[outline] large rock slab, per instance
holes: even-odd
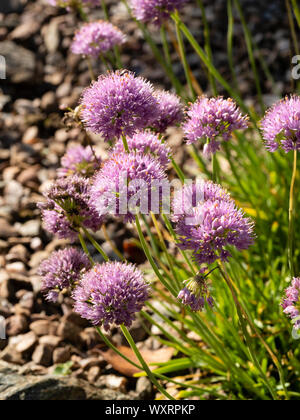
[[[71,377],[45,376],[24,376],[19,373],[19,368],[13,365],[0,362],[0,400],[59,400],[130,400],[135,399],[133,395],[128,395],[109,389],[99,389],[90,385],[88,382]]]

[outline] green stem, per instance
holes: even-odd
[[[297,175],[297,150],[294,151],[293,170],[291,182],[289,202],[289,221],[288,244],[288,256],[291,275],[293,277],[295,277],[296,273],[294,257],[294,239],[295,233],[294,231],[295,227],[294,225],[296,200],[295,193],[295,187]]]
[[[164,396],[170,400],[177,400],[169,394],[160,384],[153,373],[152,373],[144,359],[137,347],[130,333],[127,328],[123,325],[120,327],[128,343],[138,359],[146,373],[147,373],[148,377],[151,381]]]
[[[180,57],[184,70],[189,89],[193,99],[194,99],[198,96],[197,95],[194,88],[191,76],[189,67],[186,56],[183,39],[181,33],[180,27],[179,26],[179,22],[175,22],[176,26],[176,33],[179,47]]]
[[[164,24],[162,24],[161,29],[161,36],[163,48],[165,58],[167,63],[170,68],[172,68],[172,62],[169,47],[169,43],[167,39],[166,29]]]
[[[171,159],[171,160],[173,167],[182,183],[186,182],[185,181],[185,176],[183,172],[176,162],[172,156]]]
[[[106,262],[109,262],[110,260],[106,253],[105,252],[100,245],[93,237],[88,231],[87,229],[83,228],[85,234],[89,240],[95,248],[102,256]]]
[[[86,60],[88,67],[90,75],[91,81],[95,81],[96,79],[96,77],[93,69],[92,62],[90,58],[90,56],[89,58],[87,55]]]
[[[140,215],[136,215],[136,225],[140,241],[143,249],[146,256],[156,275],[161,282],[174,297],[177,297],[177,293],[173,286],[169,284],[168,283],[161,274],[154,260],[148,247],[148,245],[144,237],[140,223],[139,216]]]
[[[228,286],[232,294],[235,304],[237,308],[241,313],[247,321],[251,329],[261,342],[269,354],[278,371],[280,379],[281,384],[286,396],[286,399],[289,400],[289,394],[286,388],[286,384],[283,370],[281,365],[278,359],[270,347],[263,338],[256,327],[254,323],[251,319],[247,311],[240,302],[237,296],[235,291],[235,287],[226,271],[226,269],[223,263],[219,267],[220,271]]]
[[[82,247],[85,253],[88,257],[90,261],[92,264],[93,266],[94,264],[94,262],[88,250],[87,246],[81,233],[79,231],[78,233],[78,237]]]
[[[127,152],[125,153],[129,153],[130,151],[128,143],[125,135],[123,133],[122,135],[122,139],[125,151]]]
[[[261,376],[271,395],[274,400],[278,400],[276,393],[273,389],[261,367],[258,360],[253,347],[252,340],[247,330],[247,326],[244,318],[242,314],[240,305],[236,294],[233,286],[231,282],[222,269],[221,271],[222,275],[231,292],[236,308],[243,332],[246,344],[250,354],[253,363],[259,371]]]
[[[291,0],[292,5],[295,16],[299,27],[300,29],[300,11],[299,7],[297,3],[297,0]]]
[[[219,183],[219,168],[218,164],[217,155],[216,153],[212,153],[212,179],[214,183]]]

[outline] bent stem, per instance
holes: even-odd
[[[93,69],[92,62],[90,58],[91,57],[86,56],[86,60],[90,75],[91,80],[92,82],[96,80],[96,77]]]
[[[295,208],[296,202],[295,191],[295,187],[297,175],[297,150],[294,151],[293,172],[291,182],[289,202],[289,221],[288,244],[288,256],[291,275],[293,277],[295,277],[296,271],[295,267],[294,254],[294,237],[295,233],[294,230]]]
[[[78,231],[78,237],[81,245],[83,249],[83,250],[89,259],[92,265],[94,265],[94,262],[88,250],[87,246],[83,237],[80,231]]]
[[[103,225],[102,228],[103,234],[105,239],[112,249],[115,254],[122,260],[120,261],[126,261],[125,257],[124,257],[114,244],[112,240],[111,240],[109,236],[105,225]]]
[[[141,226],[139,218],[139,215],[136,215],[136,226],[141,244],[145,254],[157,277],[170,293],[175,297],[177,297],[177,293],[173,286],[169,284],[168,283],[164,278],[160,272],[154,260],[148,247],[148,245],[144,237]]]
[[[164,396],[170,400],[177,400],[169,394],[160,384],[151,371],[140,352],[137,347],[130,333],[127,328],[123,325],[120,327],[127,341],[131,348],[134,352],[144,370],[147,374],[148,377],[151,381]]]
[[[106,262],[109,262],[110,260],[106,253],[105,252],[100,245],[93,237],[88,231],[87,229],[83,228],[83,230],[85,234],[94,247],[102,256]]]

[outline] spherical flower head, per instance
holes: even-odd
[[[92,206],[90,202],[91,188],[88,179],[75,175],[71,177],[58,179],[53,185],[45,194],[46,202],[37,204],[41,210],[45,229],[61,238],[65,238],[75,242],[78,230],[81,226],[96,231],[102,226],[103,220]]]
[[[81,29],[76,32],[74,39],[71,46],[71,51],[75,54],[94,57],[96,58],[100,56],[100,54],[104,54],[113,49],[115,46],[120,45],[125,42],[126,37],[119,29],[110,23],[105,21],[94,22],[83,25]]]
[[[143,278],[142,274],[134,265],[115,262],[101,265],[97,264],[87,273],[83,277],[80,284],[75,290],[73,294],[75,312],[81,315],[81,317],[88,320],[95,326],[102,326],[108,331],[113,325],[123,325],[130,327],[135,318],[135,314],[141,311],[146,301],[149,297],[149,289]]]
[[[101,217],[110,214],[119,217],[124,217],[125,222],[133,222],[137,213],[148,214],[152,211],[156,214],[160,212],[162,201],[162,192],[164,185],[167,180],[166,175],[158,160],[149,155],[145,155],[137,152],[129,153],[113,153],[95,177],[92,185],[91,200],[95,209],[96,209]]]
[[[95,172],[95,170],[99,168],[101,164],[101,160],[99,157],[95,157],[91,148],[92,147],[84,147],[80,145],[78,146],[72,147],[67,150],[66,154],[62,157],[61,162],[62,167],[58,169],[58,177],[68,177],[74,175],[78,175],[83,177],[90,178]]]
[[[267,149],[271,152],[275,152],[281,147],[287,153],[293,150],[300,150],[300,96],[290,96],[292,97],[287,97],[283,100],[276,103],[272,108],[268,110],[264,118],[261,123],[263,134]]]
[[[180,98],[176,95],[166,91],[159,91],[154,93],[157,100],[159,109],[158,116],[152,124],[152,128],[158,133],[164,133],[168,127],[174,126],[181,123],[184,117],[183,108]]]
[[[246,217],[242,211],[236,208],[234,202],[230,202],[215,200],[209,200],[201,204],[193,209],[193,216],[188,219],[180,219],[176,228],[179,238],[179,246],[185,250],[192,250],[195,261],[200,264],[211,264],[220,259],[225,262],[230,255],[227,246],[233,246],[240,250],[248,249],[254,242],[254,224],[250,219]]]
[[[285,314],[289,316],[293,321],[294,325],[296,331],[300,331],[300,278],[293,278],[293,279],[292,283],[290,287],[286,289],[285,294],[286,295],[282,303],[282,306]]]
[[[133,10],[133,13],[137,20],[141,21],[145,23],[153,23],[158,26],[159,26],[166,20],[170,18],[171,13],[182,8],[187,1],[188,0],[130,0],[130,5]]]
[[[233,100],[220,97],[210,99],[205,96],[201,96],[195,103],[191,105],[187,112],[187,117],[185,123],[183,124],[183,128],[188,145],[195,143],[199,140],[203,140],[206,145],[204,152],[207,154],[216,152],[220,147],[220,141],[216,140],[219,138],[228,141],[232,135],[233,131],[245,129],[248,127],[248,117],[242,115],[241,111]]]
[[[112,72],[107,75],[101,75],[97,81],[84,91],[81,101],[82,106],[81,117],[87,129],[102,136],[107,141],[119,138],[123,135],[131,136],[136,132],[150,126],[152,122],[157,116],[158,110],[157,101],[153,95],[153,86],[141,77],[135,77],[133,73],[116,71]]]
[[[151,155],[156,158],[164,169],[167,167],[170,161],[171,150],[166,143],[163,143],[159,136],[149,131],[143,131],[135,134],[131,137],[128,137],[127,140],[128,146],[130,151],[137,152],[143,154],[147,154]],[[119,139],[114,148],[113,151],[114,154],[123,153],[125,152],[124,145],[122,139]]]
[[[194,210],[199,204],[203,204],[207,201],[212,201],[216,200],[220,201],[233,202],[233,200],[228,191],[221,186],[210,181],[206,181],[198,179],[191,184],[184,185],[181,189],[175,191],[173,200],[172,204],[173,210],[172,218],[173,222],[179,222],[180,220],[184,223],[188,223],[188,218],[193,218],[194,214]]]
[[[75,248],[69,248],[53,252],[50,257],[42,262],[39,267],[38,273],[42,278],[42,290],[46,295],[48,301],[57,302],[60,293],[66,290],[70,291],[78,284],[83,273],[91,269],[91,264],[87,256],[82,251]]]
[[[208,288],[206,278],[200,274],[197,274],[194,278],[190,279],[185,282],[185,286],[179,293],[178,298],[184,306],[189,306],[191,310],[195,312],[202,311],[205,306],[205,301],[213,308],[214,302],[213,298],[209,296]]]

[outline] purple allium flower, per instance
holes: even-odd
[[[133,13],[137,20],[141,21],[145,23],[153,23],[159,26],[166,20],[169,19],[171,13],[177,9],[180,10],[187,1],[188,0],[130,0],[130,5],[133,10]]]
[[[91,201],[101,217],[111,213],[115,216],[123,216],[126,222],[133,222],[136,214],[140,213],[147,214],[151,211],[157,213],[161,210],[162,196],[162,188],[167,180],[166,175],[158,160],[149,155],[144,155],[140,153],[133,152],[129,153],[115,153],[111,155],[109,160],[104,163],[103,167],[96,175],[92,186]]]
[[[295,96],[288,97],[276,103],[272,108],[268,110],[261,124],[263,132],[263,137],[266,142],[266,146],[270,152],[275,152],[281,146],[283,150],[287,153],[293,150],[300,150],[300,97],[295,95]]]
[[[139,153],[152,155],[153,157],[157,158],[163,168],[166,168],[170,161],[171,150],[166,143],[163,143],[159,136],[148,131],[142,131],[144,132],[139,132],[128,138],[127,139],[128,146],[130,151],[140,152]],[[123,143],[122,139],[119,139],[114,148],[113,151],[114,154],[123,153],[125,152]]]
[[[209,200],[199,204],[193,210],[193,214],[189,219],[183,218],[178,221],[176,229],[179,239],[179,246],[185,250],[192,250],[194,258],[199,264],[211,264],[219,259],[223,260],[227,260],[231,253],[225,248],[229,245],[234,246],[239,250],[247,249],[254,241],[254,223],[248,218],[246,218],[242,210],[237,209],[233,201],[215,200]]]
[[[285,314],[287,315],[293,320],[296,331],[300,331],[300,278],[294,278],[290,287],[286,289],[286,298],[283,300],[282,305]]]
[[[206,278],[200,274],[197,274],[194,278],[190,279],[185,282],[185,286],[179,293],[178,298],[184,306],[190,306],[191,310],[196,312],[204,310],[205,305],[205,301],[213,308],[214,302],[213,298],[209,296],[208,288]]]
[[[60,292],[66,289],[72,289],[76,286],[84,272],[91,269],[91,264],[87,256],[82,251],[75,248],[67,248],[65,249],[53,252],[50,257],[42,262],[39,267],[38,273],[42,278],[42,291],[47,293],[47,300],[54,302],[57,302]]]
[[[74,291],[73,296],[75,303],[74,308],[76,312],[96,326],[101,325],[108,331],[112,325],[123,325],[130,327],[134,319],[137,312],[140,312],[149,296],[149,289],[143,278],[142,274],[134,265],[115,262],[113,263],[97,264],[87,273],[83,277],[80,284]]]
[[[152,124],[152,128],[159,133],[164,133],[168,127],[173,126],[182,122],[184,117],[183,108],[180,98],[176,95],[172,93],[165,91],[159,91],[155,92],[155,96],[158,102],[158,106],[159,110],[158,116]]]
[[[151,123],[157,116],[158,111],[157,102],[153,94],[153,86],[141,77],[135,77],[133,73],[116,71],[99,77],[98,81],[94,82],[89,88],[84,91],[81,101],[82,107],[81,116],[86,128],[95,133],[102,135],[104,139],[108,141],[125,135],[129,136],[133,135],[136,131],[141,130],[151,125]]]
[[[74,242],[77,237],[77,232],[80,226],[96,231],[101,227],[103,220],[95,209],[91,205],[90,201],[91,189],[88,179],[75,175],[71,177],[58,179],[49,190],[45,193],[46,203],[39,203],[38,206],[42,211],[42,215],[45,228],[50,232],[58,235],[59,238],[67,238]]]
[[[173,222],[177,222],[184,219],[187,223],[188,217],[192,218],[194,214],[194,208],[203,203],[207,201],[213,201],[217,200],[219,201],[234,202],[227,190],[221,186],[210,181],[206,181],[198,179],[190,185],[186,185],[179,190],[175,191],[173,201],[173,211],[172,218]]]
[[[99,57],[100,54],[103,54],[110,50],[115,46],[124,43],[126,38],[124,34],[116,27],[110,23],[105,21],[99,21],[95,22],[84,24],[80,30],[76,32],[74,39],[71,46],[71,49],[74,54],[77,54],[94,57]]]
[[[100,168],[101,160],[98,156],[96,161],[96,159],[91,148],[78,145],[79,146],[72,147],[67,150],[66,154],[62,157],[61,162],[62,167],[58,169],[58,177],[67,177],[76,174],[88,178],[92,176],[97,168]]]
[[[248,116],[243,116],[240,110],[232,99],[225,99],[221,97],[213,98],[210,99],[205,96],[201,96],[195,103],[191,105],[187,112],[187,118],[183,126],[183,128],[188,144],[196,143],[197,141],[202,139],[204,142],[204,152],[207,156],[212,153],[215,153],[220,147],[220,141],[216,141],[218,137],[222,138],[225,142],[229,140],[234,130],[246,129],[248,126]]]

